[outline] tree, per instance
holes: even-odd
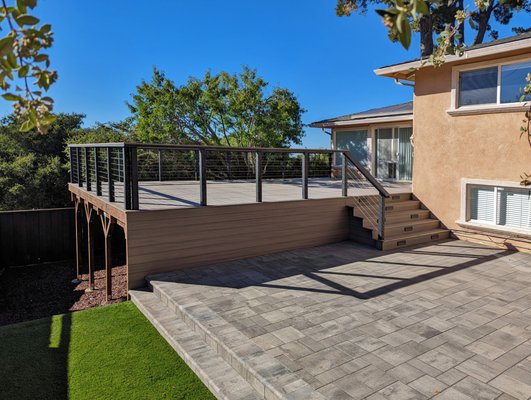
[[[67,143],[121,142],[129,139],[122,129],[128,123],[108,124],[99,124],[90,128],[82,128],[84,114],[58,114],[56,120],[50,124],[46,135],[40,134],[35,128],[25,133],[20,131],[20,122],[15,115],[8,116],[0,122],[0,210],[64,207],[71,205],[67,185],[69,179],[69,158],[68,153],[65,149]]]
[[[59,114],[56,120],[50,125],[47,135],[42,135],[35,130],[25,133],[20,132],[20,123],[14,115],[2,119],[0,129],[0,210],[58,207],[69,205],[69,198],[66,186],[68,179],[68,158],[64,148],[71,130],[80,129],[84,115],[78,114]]]
[[[440,45],[434,46],[434,34],[438,35],[455,30],[455,34],[451,36],[451,45],[448,49],[454,51],[463,47],[465,43],[465,27],[463,16],[469,17],[469,26],[475,33],[472,45],[483,43],[486,33],[490,32],[492,37],[496,39],[498,35],[497,31],[493,30],[491,24],[492,19],[503,26],[509,24],[515,12],[531,12],[531,0],[494,0],[489,2],[482,0],[475,2],[477,8],[471,11],[467,11],[463,0],[451,0],[447,1],[439,0],[415,0],[411,1],[397,0],[337,0],[336,11],[337,16],[349,16],[354,12],[363,14],[372,6],[384,6],[388,8],[376,11],[382,16],[383,23],[388,29],[388,33],[391,40],[401,42],[404,47],[408,48],[410,44],[412,31],[420,32],[420,57],[429,57]],[[527,28],[516,27],[514,32],[522,32]]]
[[[286,147],[293,143],[300,144],[303,134],[301,116],[304,111],[299,104],[294,94],[285,88],[275,88],[266,94],[267,83],[255,71],[245,67],[240,74],[231,74],[224,72],[215,75],[208,71],[201,79],[190,77],[185,85],[177,86],[160,71],[154,68],[151,82],[143,81],[136,89],[128,106],[132,114],[133,134],[140,141],[154,143],[168,143],[252,147]]]
[[[12,5],[8,5],[6,0],[1,0],[0,7],[0,29],[8,33],[0,41],[0,89],[5,93],[1,96],[6,100],[13,102],[14,115],[21,121],[20,129],[26,132],[36,127],[41,133],[46,131],[55,118],[51,113],[53,108],[53,98],[43,95],[57,79],[57,72],[49,69],[50,63],[49,56],[42,51],[51,47],[53,42],[53,35],[50,24],[40,24],[40,20],[29,13],[37,6],[37,0],[15,0]]]

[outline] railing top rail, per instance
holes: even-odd
[[[128,143],[104,143],[82,144],[73,144],[75,143],[67,145],[70,147],[122,147],[146,149],[162,150],[166,149],[183,150],[203,150],[230,152],[254,152],[258,151],[276,153],[317,153],[322,154],[341,153],[345,150],[321,149],[293,148],[250,147],[215,146],[199,145],[189,145],[167,144]]]
[[[126,143],[120,142],[112,142],[110,143],[78,143],[74,143],[68,144],[69,149],[70,148],[86,148],[101,147],[105,147],[121,148],[126,147]]]
[[[359,171],[378,191],[381,195],[387,198],[391,195],[389,193],[375,177],[357,160],[355,159],[349,151],[342,151],[345,156]]]

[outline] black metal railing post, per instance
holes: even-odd
[[[158,180],[161,181],[162,181],[162,151],[160,148],[158,151]]]
[[[69,149],[70,163],[70,183],[75,183],[74,178],[74,172],[73,168],[74,162],[73,160],[74,148],[70,147]]]
[[[130,157],[130,168],[131,190],[131,207],[134,211],[139,209],[139,199],[138,176],[138,167],[137,150],[136,146],[131,146],[133,147],[129,147]]]
[[[302,198],[304,199],[308,199],[308,187],[309,165],[309,153],[305,152],[303,153],[302,164]]]
[[[256,155],[255,169],[256,191],[256,202],[262,202],[262,180],[263,176],[262,167],[262,152],[257,150]]]
[[[131,209],[131,193],[130,166],[130,153],[126,147],[122,147],[121,149],[123,157],[123,168],[124,190],[124,207],[127,211]]]
[[[76,161],[77,167],[76,165],[77,175],[77,182],[79,187],[82,187],[83,185],[82,173],[81,154],[81,148],[77,147],[75,148],[76,152]]]
[[[341,153],[342,165],[342,196],[347,198],[348,194],[348,161],[346,156],[345,153]]]
[[[86,189],[87,191],[91,191],[91,180],[90,165],[89,148],[85,146],[84,151],[85,163],[86,185]]]
[[[206,149],[202,148],[198,150],[199,166],[199,172],[200,194],[200,206],[207,206],[207,154]]]
[[[385,198],[384,196],[380,194],[379,198],[380,200],[378,212],[378,234],[379,240],[383,240],[384,238],[384,229],[385,209]]]
[[[115,201],[115,195],[113,178],[112,173],[112,151],[110,147],[106,147],[107,155],[107,172],[108,194],[108,199],[111,203]]]
[[[102,191],[100,175],[99,166],[99,152],[97,147],[94,147],[94,166],[95,174],[96,188],[96,192],[97,196],[101,196],[102,195]]]

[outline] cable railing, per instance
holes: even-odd
[[[346,150],[237,147],[126,143],[102,143],[98,144],[69,144],[71,166],[70,171],[70,182],[111,202],[121,202],[126,210],[138,210],[141,206],[149,206],[162,198],[165,204],[180,203],[203,206],[216,203],[216,196],[229,196],[233,193],[247,200],[259,202],[275,199],[282,200],[290,196],[302,199],[317,198],[323,190],[334,191],[332,197],[349,196],[349,191],[356,196],[358,209],[378,233],[378,238],[383,238],[383,223],[384,199],[390,195],[378,180],[374,178],[366,168]],[[227,189],[220,195],[217,184],[225,184]],[[190,192],[194,198],[185,198]]]

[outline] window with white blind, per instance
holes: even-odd
[[[494,186],[483,186],[475,185],[469,187],[468,196],[469,212],[467,220],[473,222],[531,231],[531,189]]]

